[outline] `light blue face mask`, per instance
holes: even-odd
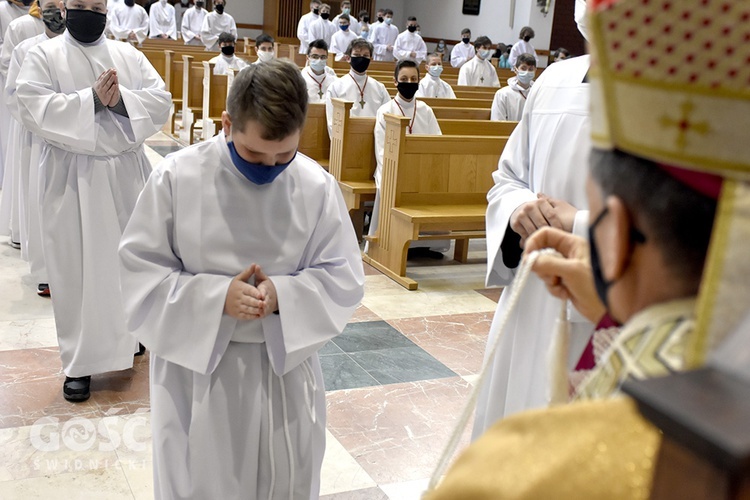
[[[318,59],[311,59],[309,63],[310,66],[314,71],[319,72],[325,70],[327,64],[326,60]]]
[[[433,65],[427,67],[427,70],[430,75],[436,78],[441,76],[440,75],[442,74],[443,70],[443,66],[441,65]]]
[[[236,150],[234,143],[231,141],[227,143],[233,163],[238,170],[249,180],[255,184],[260,185],[268,184],[275,180],[296,158],[296,151],[294,156],[289,162],[272,166],[249,162],[241,157]]]

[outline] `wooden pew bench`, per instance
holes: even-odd
[[[497,168],[498,161],[508,137],[490,136],[441,136],[407,135],[406,130],[410,118],[386,114],[386,145],[384,154],[378,231],[375,236],[369,238],[369,250],[364,260],[409,290],[419,287],[416,281],[406,276],[406,259],[410,241],[456,239],[455,259],[460,262],[466,262],[469,238],[485,238],[486,195],[493,183],[491,175]]]
[[[373,177],[376,165],[374,142],[375,117],[351,117],[350,112],[354,103],[338,99],[332,99],[334,114],[330,147],[330,172],[338,181],[357,235],[361,239],[363,228],[365,203],[374,201],[376,191]],[[450,119],[437,119],[444,135],[485,135],[506,137],[510,135],[518,122],[506,122],[482,120]]]
[[[308,109],[305,123],[301,134],[299,146],[299,151],[304,154],[317,161],[324,169],[329,170],[329,158],[331,146],[331,141],[328,134],[325,107],[325,103],[313,103],[308,105]]]

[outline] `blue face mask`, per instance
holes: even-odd
[[[270,183],[288,167],[296,157],[296,153],[290,161],[284,164],[280,164],[272,166],[248,162],[239,155],[232,141],[227,143],[233,163],[240,172],[249,180],[255,184],[262,185]]]

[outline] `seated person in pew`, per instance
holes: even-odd
[[[226,75],[229,69],[240,71],[248,65],[245,61],[239,58],[235,54],[235,50],[236,38],[230,33],[224,32],[219,37],[219,43],[221,54],[209,60],[209,63],[215,63],[213,74],[218,75]]]
[[[492,43],[491,39],[485,36],[480,36],[475,40],[474,44],[476,51],[476,56],[471,59],[460,68],[458,80],[458,85],[471,86],[500,87],[499,79],[495,68],[490,61],[492,53]]]
[[[528,94],[532,86],[536,68],[536,58],[531,54],[521,54],[516,61],[516,66],[512,69],[517,75],[508,79],[508,86],[502,88],[496,92],[491,109],[491,120],[504,121],[520,121]]]
[[[391,100],[390,95],[383,84],[370,77],[366,73],[370,63],[373,52],[373,45],[368,41],[361,39],[355,39],[346,50],[345,54],[349,59],[352,68],[350,72],[332,83],[328,89],[326,96],[326,113],[329,136],[331,135],[333,118],[333,107],[331,99],[338,98],[354,102],[351,112],[351,116],[367,116],[374,117],[382,106]]]
[[[350,43],[358,38],[356,34],[350,31],[350,17],[343,14],[338,17],[338,31],[332,35],[331,40],[330,51],[336,55],[334,60],[338,61],[342,60],[346,54],[345,53]]]
[[[443,66],[442,55],[438,53],[432,53],[427,56],[425,63],[428,74],[424,76],[420,82],[416,97],[449,98],[457,98],[451,86],[440,78],[443,70]]]
[[[203,45],[200,33],[203,22],[206,15],[206,11],[204,7],[204,0],[197,0],[194,5],[194,6],[186,10],[183,15],[180,26],[181,35],[186,45],[195,45],[199,46]]]
[[[237,37],[237,29],[235,20],[231,15],[225,12],[225,8],[227,0],[214,0],[214,4],[213,11],[207,14],[204,19],[200,32],[201,38],[204,45],[208,51],[218,51],[218,38],[221,33],[228,32]]]
[[[325,102],[325,95],[328,88],[337,78],[334,70],[327,65],[328,51],[328,46],[323,38],[312,41],[308,46],[307,53],[307,66],[302,69],[302,75],[307,85],[309,103],[321,103]]]
[[[275,42],[274,38],[267,34],[264,33],[256,38],[255,43],[257,59],[253,64],[257,64],[270,61],[275,58]]]
[[[374,176],[376,188],[376,196],[368,234],[373,237],[377,232],[378,227],[381,184],[382,180],[386,125],[384,114],[394,114],[412,118],[407,129],[407,134],[442,135],[438,122],[431,108],[426,104],[417,100],[415,96],[419,86],[419,70],[417,64],[407,59],[398,62],[394,72],[394,78],[398,91],[397,96],[385,104],[378,110],[374,130],[374,142],[377,165]],[[409,257],[420,256],[427,256],[438,259],[442,259],[442,253],[450,248],[450,241],[415,241],[410,244]],[[369,245],[365,244],[365,253]]]
[[[149,38],[177,39],[177,30],[175,8],[165,0],[160,0],[156,3],[152,4],[149,14]]]
[[[109,29],[114,38],[118,40],[130,41],[134,41],[140,44],[147,38],[149,27],[149,16],[143,7],[135,3],[134,0],[125,0],[125,4],[113,10],[110,15],[110,22]]]

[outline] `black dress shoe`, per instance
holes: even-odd
[[[426,258],[437,260],[442,260],[445,255],[439,252],[432,250],[428,247],[415,247],[407,249],[407,260]]]
[[[146,348],[143,344],[139,343],[139,350],[133,355],[136,356],[141,356],[145,354]]]
[[[64,398],[69,401],[74,402],[82,402],[88,400],[90,396],[90,388],[91,376],[86,376],[84,377],[66,377],[63,387]]]
[[[49,285],[45,283],[39,283],[38,285],[37,294],[41,297],[50,297],[51,294],[50,291]]]

